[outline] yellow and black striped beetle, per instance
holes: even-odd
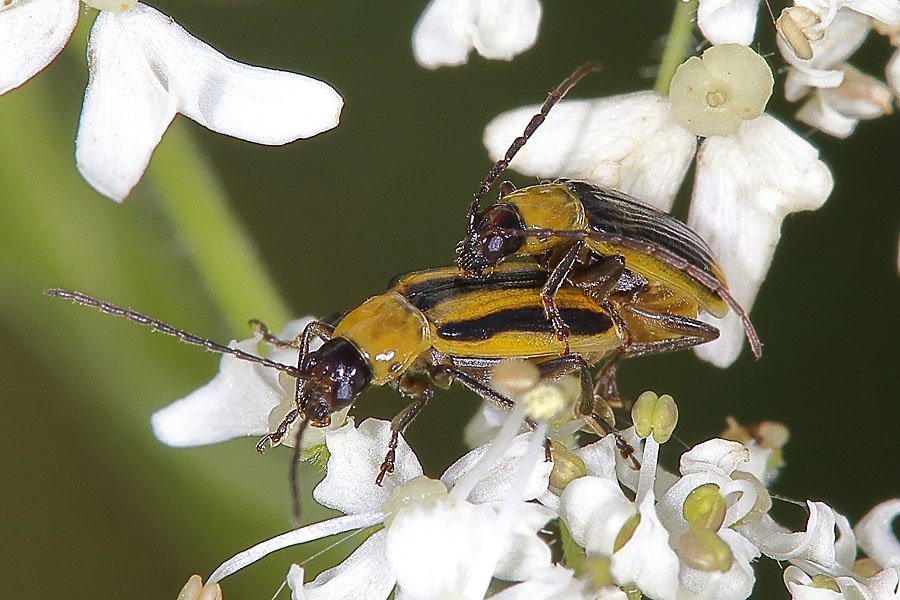
[[[366,387],[389,384],[414,401],[392,420],[392,438],[377,481],[393,471],[394,450],[400,434],[433,395],[432,385],[446,387],[455,379],[485,399],[510,410],[513,401],[487,386],[493,367],[504,359],[517,358],[534,360],[543,378],[555,378],[580,370],[582,395],[577,407],[578,415],[592,419],[599,432],[610,433],[613,429],[595,409],[595,393],[591,367],[613,357],[650,353],[701,344],[707,338],[676,333],[651,321],[630,324],[626,335],[606,306],[591,299],[579,288],[564,284],[556,293],[556,307],[569,326],[568,340],[561,341],[543,312],[541,293],[547,279],[547,270],[527,262],[499,266],[490,280],[466,277],[455,267],[424,270],[396,277],[386,293],[374,296],[332,324],[313,320],[294,341],[277,340],[259,321],[251,321],[268,344],[299,349],[298,365],[287,365],[197,336],[142,314],[73,291],[49,289],[47,295],[71,300],[137,322],[195,345],[282,371],[297,379],[294,407],[274,431],[261,439],[257,447],[262,453],[266,444],[279,445],[294,421],[300,420],[298,437],[307,426],[327,426],[332,414],[351,405]],[[325,342],[317,350],[310,350],[310,342],[317,337]],[[296,457],[292,464],[291,481],[295,481]],[[718,335],[716,330],[708,326],[708,335]]]
[[[564,280],[582,288],[598,302],[605,302],[612,293],[626,294],[634,302],[649,285],[667,287],[674,302],[688,302],[716,317],[723,318],[730,308],[741,318],[752,351],[757,358],[761,355],[761,342],[746,312],[730,293],[722,270],[705,241],[681,221],[622,192],[599,187],[586,182],[563,179],[515,190],[509,182],[502,183],[497,203],[480,212],[480,201],[516,154],[543,122],[552,107],[585,75],[599,68],[598,63],[588,63],[577,70],[553,91],[519,137],[514,140],[503,157],[494,166],[477,192],[469,210],[466,237],[459,243],[457,264],[469,277],[481,277],[510,255],[532,256],[550,272],[541,294],[545,313],[561,340],[567,337],[567,324],[557,309],[555,297]],[[688,326],[685,335],[704,334]],[[666,308],[661,312],[657,317],[665,320]]]

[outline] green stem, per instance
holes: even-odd
[[[682,63],[689,47],[693,30],[693,22],[692,18],[697,8],[697,0],[690,0],[686,1],[676,0],[676,7],[661,60],[658,75],[653,89],[662,93],[668,93],[669,85],[677,67]]]
[[[248,318],[261,318],[276,332],[288,321],[292,313],[278,291],[261,257],[239,219],[232,210],[220,181],[202,151],[198,149],[187,129],[175,121],[167,131],[163,142],[154,154],[144,179],[156,188],[158,197],[173,226],[189,248],[194,267],[235,334],[246,334]],[[81,20],[79,29],[69,44],[83,56],[86,50],[89,24],[93,22],[94,10],[89,18]]]
[[[286,323],[291,313],[278,291],[254,245],[228,203],[216,174],[194,143],[186,128],[174,122],[167,132],[164,143],[155,154],[147,176],[157,190],[162,206],[190,248],[194,265],[232,327],[240,333],[246,332],[248,318],[258,316],[276,330]]]

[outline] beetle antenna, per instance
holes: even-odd
[[[550,93],[537,114],[534,115],[524,130],[522,135],[516,138],[508,148],[503,158],[497,161],[475,194],[469,210],[468,219],[468,227],[470,231],[474,228],[476,218],[481,200],[496,180],[506,169],[517,153],[545,120],[549,112],[557,102],[563,98],[571,89],[587,75],[602,68],[602,64],[598,61],[591,61],[579,67],[554,90]]]
[[[231,355],[239,359],[255,363],[287,373],[293,377],[304,380],[308,379],[308,375],[302,374],[295,365],[287,365],[209,340],[183,330],[178,329],[158,320],[129,309],[123,308],[105,301],[99,300],[76,291],[71,291],[55,288],[44,291],[45,295],[52,297],[71,300],[75,303],[95,308],[104,313],[125,318],[136,323],[147,326],[155,330],[177,338],[182,342],[203,347],[208,351]]]
[[[301,452],[301,442],[303,433],[310,423],[311,419],[309,415],[304,414],[303,419],[300,424],[295,435],[294,444],[289,472],[289,479],[291,492],[292,508],[292,515],[297,525],[301,525],[301,505],[299,493],[299,472],[298,468]]]

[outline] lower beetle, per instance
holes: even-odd
[[[588,291],[600,303],[612,290],[627,291],[639,296],[647,284],[658,284],[691,301],[715,317],[724,317],[730,307],[741,319],[754,356],[761,356],[761,342],[746,312],[730,293],[723,272],[704,240],[682,222],[621,192],[598,187],[586,182],[563,179],[515,190],[509,182],[502,183],[498,203],[480,212],[480,200],[543,121],[553,106],[585,75],[599,67],[596,63],[588,63],[577,70],[550,94],[540,110],[493,168],[477,192],[469,210],[466,236],[459,246],[457,264],[467,276],[481,277],[509,255],[533,256],[551,272],[541,293],[545,314],[562,340],[568,336],[568,328],[556,305],[555,296],[565,280]]]
[[[581,371],[581,397],[577,407],[578,416],[591,418],[602,433],[612,432],[611,426],[595,411],[595,389],[590,367],[613,365],[619,356],[638,355],[696,345],[718,336],[716,329],[689,317],[697,308],[658,285],[637,301],[620,300],[614,310],[592,299],[579,288],[563,284],[555,295],[557,309],[570,328],[566,343],[559,340],[551,323],[544,317],[541,294],[548,272],[534,264],[518,263],[499,266],[491,279],[467,278],[455,267],[419,271],[395,278],[386,293],[374,296],[342,317],[335,325],[313,320],[295,340],[282,341],[269,334],[263,323],[252,321],[266,343],[300,350],[297,366],[280,363],[191,334],[142,314],[75,292],[51,288],[46,294],[96,308],[105,313],[121,316],[195,345],[282,371],[297,379],[294,407],[275,430],[260,440],[258,450],[281,442],[292,423],[300,419],[299,436],[307,426],[327,426],[332,414],[351,405],[366,387],[389,384],[414,401],[392,420],[392,438],[377,481],[393,471],[394,450],[400,434],[433,395],[432,384],[446,386],[454,379],[501,408],[511,409],[513,401],[487,386],[493,367],[506,358],[532,359],[545,379]],[[310,350],[310,342],[317,337],[325,341],[319,349]],[[292,462],[291,480],[295,479],[296,460]]]

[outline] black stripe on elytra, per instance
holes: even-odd
[[[413,306],[426,313],[437,304],[467,294],[476,294],[486,291],[518,289],[534,289],[536,294],[546,282],[548,275],[547,271],[536,266],[533,268],[496,271],[484,278],[467,278],[461,274],[452,276],[435,277],[405,287],[404,295]],[[396,283],[402,285],[402,278]]]
[[[597,187],[585,182],[560,179],[583,204],[589,227],[593,231],[615,235],[651,244],[685,260],[693,266],[715,278],[710,265],[715,262],[711,251],[705,241],[689,227],[669,214],[647,205],[621,192]]]
[[[538,333],[553,333],[553,327],[551,321],[545,317],[541,307],[530,307],[518,309],[506,309],[475,319],[446,322],[441,324],[436,328],[438,336],[444,339],[458,341],[481,341],[486,340],[497,334],[512,331]],[[560,313],[570,330],[571,336],[587,336],[602,335],[612,328],[612,320],[604,313],[588,309],[568,309],[560,307]]]

